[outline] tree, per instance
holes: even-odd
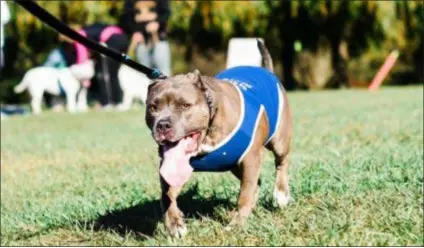
[[[186,47],[185,57],[187,64],[191,62],[193,51],[197,47],[206,57],[214,55],[209,51],[221,51],[225,49],[231,36],[263,36],[276,63],[281,62],[283,66],[279,74],[283,75],[285,87],[290,90],[298,88],[306,81],[310,81],[306,86],[315,84],[319,87],[329,85],[337,86],[346,81],[350,71],[349,66],[355,63],[362,64],[373,64],[369,61],[362,63],[369,57],[378,58],[378,62],[394,48],[400,49],[402,55],[399,60],[404,64],[415,65],[415,68],[406,69],[422,76],[422,54],[424,26],[423,3],[418,1],[350,1],[346,0],[336,1],[275,1],[271,0],[261,1],[171,1],[172,14],[169,24],[172,40]],[[6,47],[8,54],[8,62],[8,72],[14,68],[10,63],[19,63],[15,72],[19,74],[24,71],[40,64],[56,43],[56,32],[44,25],[28,12],[15,4],[10,4],[14,19],[7,27],[8,40]],[[116,1],[37,1],[40,5],[65,22],[91,23],[97,21],[116,24],[123,5]],[[302,44],[302,52],[295,51],[294,44]],[[321,70],[316,64],[325,65]],[[374,56],[363,56],[371,52]],[[300,80],[298,74],[306,78]],[[307,73],[298,73],[306,69]]]

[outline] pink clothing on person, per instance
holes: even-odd
[[[74,44],[76,52],[76,64],[79,64],[85,62],[89,57],[89,53],[87,48],[81,44],[77,42],[74,43]],[[79,30],[78,33],[85,37],[87,37],[87,35],[85,31],[83,30]]]
[[[102,43],[106,43],[110,38],[112,36],[116,34],[123,34],[123,33],[122,29],[117,26],[107,26],[102,32],[100,36],[100,42]]]
[[[123,33],[122,29],[117,26],[107,26],[101,33],[99,39],[101,43],[106,43],[110,38],[111,37],[116,34],[123,34]],[[74,43],[74,44],[76,52],[76,62],[77,64],[82,63],[89,59],[89,52],[87,48],[81,44],[77,42]],[[83,30],[79,30],[78,33],[85,37],[87,37],[87,33]]]
[[[74,45],[76,53],[76,64],[79,64],[84,62],[88,60],[89,58],[89,52],[87,48],[83,45],[75,41]],[[107,26],[101,33],[99,39],[101,43],[105,43],[115,34],[123,34],[123,33],[122,29],[117,26]],[[82,83],[83,87],[88,88],[91,84],[90,80],[87,80]],[[87,34],[83,29],[78,31],[78,33],[87,38]]]
[[[74,45],[76,53],[76,64],[79,64],[84,62],[89,59],[89,53],[87,48],[81,44],[77,42],[74,42]],[[90,84],[91,86],[91,82],[90,80],[86,80],[82,82],[82,86],[85,88],[89,88]],[[83,30],[79,30],[78,33],[85,37],[87,37],[87,35],[85,31]]]

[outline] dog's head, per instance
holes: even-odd
[[[69,69],[76,78],[76,79],[80,81],[89,80],[93,77],[95,73],[95,70],[94,61],[90,59],[80,64],[75,64],[69,67]]]
[[[146,113],[146,122],[152,133],[152,136],[159,145],[168,147],[177,145],[181,140],[185,140],[189,144],[185,152],[190,153],[197,151],[206,134],[211,117],[214,113],[213,106],[213,100],[209,90],[210,83],[206,77],[201,77],[200,73],[196,70],[195,72],[182,75],[178,75],[164,80],[159,80],[154,82],[149,86],[147,99],[146,102],[147,106]]]

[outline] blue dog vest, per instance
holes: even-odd
[[[263,68],[250,66],[239,66],[224,71],[215,76],[217,78],[232,83],[238,91],[241,99],[241,114],[237,125],[230,135],[219,144],[209,153],[191,158],[190,163],[195,171],[226,171],[231,169],[241,161],[248,151],[253,142],[256,131],[260,118],[262,112],[265,111],[267,115],[269,124],[269,132],[265,145],[272,139],[281,118],[279,109],[283,106],[283,98],[281,86],[279,80],[274,74]]]

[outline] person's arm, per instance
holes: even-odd
[[[80,64],[86,62],[89,58],[89,52],[87,48],[81,44],[77,42],[74,42],[74,45],[76,53],[76,64]],[[85,80],[82,82],[82,86],[85,88],[89,88],[91,85],[91,81],[89,80]],[[85,37],[89,36],[88,35],[87,33],[84,29],[80,29],[82,30],[76,31],[80,34]]]
[[[134,0],[125,0],[124,3],[123,12],[119,20],[119,26],[128,34],[132,34],[135,30],[135,23],[134,16],[135,12],[134,7]]]
[[[1,25],[3,25],[9,22],[10,20],[10,12],[7,4],[6,1],[0,1],[1,3],[1,7],[0,5],[1,11]]]
[[[77,42],[74,42],[75,49],[76,53],[76,64],[79,64],[84,62],[88,60],[89,58],[89,52],[87,48],[83,45]],[[78,31],[78,33],[85,37],[87,37],[87,33],[82,29]]]

